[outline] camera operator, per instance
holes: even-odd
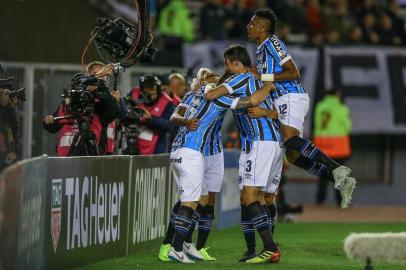
[[[95,98],[91,100],[91,104],[78,104],[82,107],[78,109],[86,111],[78,113],[71,109],[73,105],[77,106],[77,104],[73,104],[68,92],[70,91],[65,91],[64,95],[64,99],[54,114],[46,116],[43,123],[43,128],[52,133],[60,132],[58,139],[57,152],[59,156],[96,156],[104,153],[107,139],[103,134],[103,129],[107,129],[108,124],[117,118],[119,114],[119,105],[110,93],[104,93],[107,88],[94,85],[87,85],[84,91],[89,93],[82,93],[86,95],[94,94]],[[111,72],[106,72],[104,63],[94,62],[88,65],[88,74],[96,75],[94,76],[105,81]],[[85,78],[85,75],[79,73],[79,77]],[[95,107],[87,111],[91,106]],[[101,90],[101,95],[97,92]],[[59,118],[55,122],[55,117]]]
[[[23,100],[18,96],[13,96],[10,94],[17,91],[10,92],[10,88],[12,87],[12,78],[8,79],[0,79],[0,172],[6,167],[17,161],[19,152],[20,146],[18,139],[18,123],[19,123],[16,109],[18,105]]]
[[[146,75],[140,78],[139,88],[132,89],[129,95],[138,108],[142,108],[143,112],[142,116],[139,122],[139,133],[136,141],[139,153],[142,155],[158,154],[167,152],[167,148],[168,140],[167,136],[172,127],[169,120],[174,110],[174,106],[170,97],[160,89],[161,82],[155,75]]]
[[[112,110],[116,110],[116,115],[117,117],[106,126],[104,121],[102,121],[103,125],[101,141],[100,145],[101,145],[104,154],[109,155],[115,154],[116,150],[116,125],[117,127],[116,119],[120,120],[124,119],[127,115],[127,108],[124,99],[122,98],[120,90],[116,89],[111,90],[111,95],[116,103],[116,108]],[[96,76],[96,77],[104,80],[107,82],[113,74],[113,67],[109,65],[105,65],[103,62],[95,61],[88,64],[87,69],[87,74],[91,74]]]

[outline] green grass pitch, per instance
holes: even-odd
[[[348,223],[308,223],[280,224],[276,228],[276,239],[282,252],[281,263],[275,264],[251,265],[239,263],[238,260],[245,249],[242,232],[238,226],[224,231],[213,231],[208,240],[209,253],[218,259],[214,262],[198,262],[192,265],[186,265],[175,262],[160,262],[157,258],[160,240],[156,240],[141,244],[138,251],[129,256],[101,262],[80,268],[81,270],[140,269],[167,270],[174,269],[192,269],[196,270],[205,269],[287,269],[291,270],[296,269],[304,270],[327,269],[365,269],[365,262],[358,262],[347,259],[343,249],[343,241],[350,232],[398,232],[406,230],[406,223],[400,223],[396,224],[390,223],[377,224],[363,223],[352,224]],[[373,270],[386,269],[391,270],[406,269],[406,262],[395,262],[389,263],[377,262],[372,259]],[[257,247],[261,248],[262,244],[257,237]]]

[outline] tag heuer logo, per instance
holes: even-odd
[[[54,251],[56,253],[59,238],[61,229],[61,222],[62,200],[62,179],[53,179],[52,182],[52,187],[51,208],[51,230],[52,240]]]

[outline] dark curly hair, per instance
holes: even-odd
[[[263,18],[269,21],[270,25],[269,29],[268,30],[271,35],[275,34],[276,30],[277,22],[277,18],[274,12],[270,9],[257,9],[254,14],[255,16]]]

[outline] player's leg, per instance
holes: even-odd
[[[165,237],[160,247],[158,258],[162,261],[170,261],[168,254],[170,250],[173,237],[175,233],[175,223],[176,215],[179,209],[181,204],[180,200],[175,203],[175,204],[170,214],[170,218]]]
[[[205,246],[214,222],[216,194],[220,192],[224,176],[224,157],[222,152],[217,154],[205,157],[205,184],[207,188],[209,196],[208,201],[202,211],[199,222],[199,230],[196,247],[199,252],[203,257],[207,261],[212,261],[216,260],[214,257],[210,256],[208,252],[207,253],[208,247]]]
[[[274,152],[276,152],[275,158],[273,159],[271,171],[270,175],[268,179],[267,185],[264,191],[264,196],[265,206],[268,211],[269,217],[269,223],[271,227],[273,237],[275,229],[277,217],[277,210],[275,200],[275,195],[280,183],[282,172],[284,156],[284,149],[278,149]]]
[[[245,203],[248,217],[253,224],[255,229],[259,234],[263,243],[264,249],[254,258],[246,261],[246,263],[262,263],[264,262],[279,261],[280,253],[276,245],[273,240],[271,229],[269,225],[267,210],[261,205],[262,196],[261,198],[261,191],[266,187],[272,163],[268,162],[273,159],[276,154],[276,151],[280,151],[279,143],[275,142],[259,141],[253,142],[251,151],[247,155],[245,171],[243,177],[243,183],[242,196]]]
[[[277,215],[276,203],[274,202],[275,194],[276,193],[265,193],[264,199],[265,201],[265,206],[268,211],[269,218],[269,222],[271,229],[273,237],[274,235],[276,223]]]
[[[175,160],[170,164],[177,169],[179,177],[177,178],[177,182],[180,192],[181,205],[176,216],[175,223],[175,232],[172,243],[172,247],[168,255],[171,259],[179,261],[183,263],[193,263],[183,251],[183,245],[187,235],[193,224],[192,218],[198,204],[201,194],[204,166],[203,162],[204,162],[203,156],[200,152],[186,148],[182,148],[175,152],[177,154],[173,159],[171,154],[171,160]],[[177,161],[181,159],[181,163]]]
[[[278,261],[280,254],[278,248],[274,242],[270,226],[269,227],[268,215],[265,209],[260,202],[260,187],[244,186],[243,191],[243,195],[244,199],[247,204],[247,213],[250,220],[253,224],[255,229],[259,234],[261,238],[263,245],[263,250],[255,257],[246,261],[246,263],[261,263],[274,261]]]
[[[175,226],[176,216],[181,205],[181,201],[179,200],[178,200],[173,207],[170,214],[169,224],[168,225],[165,237],[160,247],[159,252],[158,259],[165,262],[166,261],[170,261],[170,259],[168,255],[171,248],[171,246],[175,232]],[[171,170],[173,174],[176,181],[177,183],[179,180],[179,174],[180,174],[178,166],[175,165],[177,164],[171,164]],[[171,160],[176,158],[179,155],[178,151],[171,153]]]
[[[240,222],[241,228],[243,233],[247,248],[239,262],[245,262],[246,260],[254,258],[257,255],[256,252],[255,229],[253,224],[249,218],[247,211],[246,203],[242,195],[243,183],[243,179],[246,167],[246,163],[247,155],[243,150],[240,155],[239,162],[239,166],[238,181],[240,193],[241,217]]]
[[[199,222],[203,210],[207,204],[209,197],[206,185],[205,184],[203,180],[202,191],[201,196],[197,207],[192,217],[192,225],[185,239],[185,241],[183,247],[186,254],[190,257],[194,259],[200,260],[204,260],[204,257],[200,255],[200,254],[193,243],[193,234],[195,230],[196,226]]]
[[[208,248],[206,246],[207,240],[214,222],[214,211],[216,196],[216,192],[209,192],[209,197],[208,202],[204,208],[201,216],[199,220],[198,236],[197,241],[196,247],[200,254],[204,259],[206,261],[212,261],[217,260],[213,257],[207,252]]]
[[[275,105],[278,110],[278,116],[281,123],[280,131],[283,137],[283,142],[287,152],[288,161],[312,173],[317,172],[318,176],[331,173],[334,179],[335,188],[339,189],[343,197],[342,206],[344,208],[348,207],[351,197],[352,192],[355,187],[355,179],[349,176],[351,170],[348,168],[339,164],[325,155],[322,151],[309,140],[304,139],[300,136],[303,129],[303,123],[309,107],[309,100],[307,95],[303,94],[287,94],[275,100]]]
[[[241,228],[242,230],[244,235],[244,239],[246,243],[247,249],[244,253],[243,257],[238,261],[240,262],[244,262],[255,257],[257,255],[256,251],[255,228],[248,215],[247,210],[246,203],[243,198],[242,193],[240,197],[241,211],[241,222],[240,220]]]

